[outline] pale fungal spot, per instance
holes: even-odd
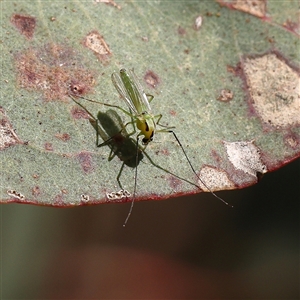
[[[25,200],[25,196],[22,194],[14,190],[7,190],[7,194],[10,196],[11,196],[20,200]]]
[[[291,135],[285,138],[285,142],[287,145],[293,149],[295,149],[299,146],[299,142],[297,138],[295,136]]]
[[[118,200],[123,198],[127,198],[131,196],[130,192],[127,192],[129,191],[121,189],[123,190],[121,190],[117,192],[106,193],[106,198],[107,196],[108,200]]]
[[[229,161],[232,163],[235,168],[242,171],[255,177],[257,176],[257,172],[262,173],[267,173],[267,167],[263,163],[261,159],[260,150],[254,145],[254,141],[246,142],[248,141],[234,142],[228,142],[224,141],[224,145],[225,145]]]
[[[254,15],[258,17],[264,17],[266,13],[266,0],[234,0],[232,4],[233,7],[238,10],[243,11],[250,14]]]
[[[93,51],[101,61],[104,61],[108,59],[108,58],[111,54],[111,52],[107,44],[102,36],[98,32],[94,30],[87,35],[84,40],[84,44],[85,46]]]
[[[83,194],[81,196],[81,201],[86,203],[89,202],[90,198],[89,195]]]
[[[224,102],[228,102],[233,99],[234,94],[233,93],[231,90],[227,89],[222,89],[220,93],[220,94],[217,99],[220,101]]]
[[[198,183],[202,190],[206,192],[211,192],[207,189],[207,185],[211,190],[215,191],[220,190],[227,190],[234,189],[235,187],[234,183],[228,178],[227,173],[223,170],[219,170],[213,167],[209,166],[206,166],[202,168],[200,172],[199,177],[205,182],[206,186],[204,186],[202,182],[198,179]]]
[[[2,150],[16,144],[23,144],[17,136],[9,120],[6,115],[5,111],[0,105],[0,150]]]
[[[250,95],[252,99],[254,107],[257,113],[263,121],[277,128],[300,124],[300,85],[299,74],[289,66],[282,60],[278,58],[275,54],[271,53],[261,57],[251,58],[246,58],[243,64]]]
[[[195,19],[194,26],[195,30],[199,30],[202,24],[202,16],[200,15]]]

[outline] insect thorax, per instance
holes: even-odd
[[[151,141],[152,141],[156,126],[154,119],[152,115],[146,112],[145,112],[138,116],[137,119],[136,124],[138,129],[142,132],[139,133],[144,136],[143,140],[143,144],[147,144]]]

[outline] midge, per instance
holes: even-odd
[[[175,127],[170,127],[160,124],[162,114],[152,115],[150,104],[154,97],[145,93],[133,70],[129,70],[121,69],[119,73],[115,72],[111,76],[113,84],[121,97],[126,103],[130,111],[128,111],[119,106],[100,102],[84,98],[73,94],[73,95],[84,99],[88,101],[119,109],[132,118],[131,121],[125,124],[124,129],[127,125],[132,124],[134,130],[129,135],[136,133],[136,127],[140,131],[137,135],[136,142],[136,163],[134,187],[134,191],[130,209],[123,226],[125,226],[132,212],[136,193],[137,179],[138,151],[139,153],[139,139],[142,135],[142,143],[144,146],[143,151],[153,139],[155,133],[162,132],[172,133],[175,139],[182,150],[192,171],[198,179],[207,189],[215,197],[227,205],[229,204],[214,193],[199,176],[196,172],[181,143],[174,131],[172,129]],[[76,103],[83,107],[83,106],[72,98]],[[157,126],[163,127],[157,130]]]

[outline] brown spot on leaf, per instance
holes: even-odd
[[[86,111],[82,108],[80,108],[77,106],[72,108],[71,113],[74,119],[89,119],[90,117]]]
[[[44,145],[45,150],[49,151],[53,151],[53,147],[52,143],[46,142]]]
[[[13,14],[11,18],[11,21],[13,25],[17,28],[17,30],[29,40],[33,38],[34,33],[36,24],[36,20],[34,17],[17,14]]]
[[[287,20],[287,21],[283,23],[283,26],[290,31],[296,33],[300,26],[299,20],[298,18],[298,22],[294,22],[290,20]]]
[[[169,156],[170,154],[169,150],[165,148],[164,148],[160,150],[156,153],[158,156],[159,153],[166,156]]]
[[[56,206],[64,206],[68,205],[64,202],[64,198],[62,194],[59,194],[55,196],[54,199],[53,204]]]
[[[14,130],[11,123],[6,115],[4,108],[3,109],[0,105],[0,150],[2,150],[16,144],[23,144],[23,142],[19,139]]]
[[[179,188],[182,185],[182,181],[175,177],[173,176],[169,176],[171,177],[168,177],[169,184],[172,189],[175,190]]]
[[[36,197],[40,195],[41,194],[41,190],[40,190],[39,186],[34,186],[32,189],[32,195]]]
[[[118,8],[120,11],[121,7],[121,6],[117,4],[114,0],[95,0],[96,3],[104,3],[111,6]]]
[[[98,58],[102,63],[107,63],[107,62],[112,54],[106,42],[103,37],[98,31],[95,30],[91,32],[84,38],[83,43],[83,45],[93,51]]]
[[[56,135],[55,133],[55,137],[65,142],[69,140],[70,139],[70,135],[66,133],[62,133],[61,135],[61,133],[57,133]]]
[[[70,88],[71,94],[78,96],[81,96],[89,92],[90,90],[90,85],[83,81],[81,81],[77,79],[72,79],[70,83]]]
[[[82,168],[85,173],[89,173],[93,170],[92,161],[92,157],[90,153],[83,151],[77,155],[79,162]]]
[[[145,74],[144,79],[147,85],[153,88],[156,88],[157,86],[160,82],[160,80],[157,74],[150,70]]]
[[[35,49],[31,48],[19,53],[15,55],[15,63],[17,74],[17,82],[19,86],[28,90],[44,92],[43,93],[45,101],[62,100],[70,93],[70,86],[76,84],[79,88],[81,95],[91,91],[95,83],[94,76],[92,72],[85,69],[82,64],[82,59],[71,48],[52,43],[53,44],[47,44],[40,48]]]
[[[185,35],[186,34],[186,30],[180,26],[179,26],[177,30],[178,34],[181,35]]]

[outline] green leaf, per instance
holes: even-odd
[[[107,196],[121,189],[116,178],[120,174],[121,187],[133,194],[135,167],[124,165],[110,146],[96,147],[96,133],[85,112],[67,96],[71,89],[90,99],[127,108],[116,92],[110,78],[112,73],[122,68],[134,68],[146,92],[154,96],[151,106],[153,114],[163,114],[162,124],[175,127],[175,131],[197,173],[211,190],[243,188],[257,182],[257,175],[274,170],[299,157],[300,144],[299,27],[297,13],[298,1],[268,2],[268,6],[248,7],[235,1],[218,1],[223,5],[210,1],[130,1],[106,4],[101,1],[80,2],[60,1],[50,2],[24,1],[20,2],[2,2],[2,72],[0,124],[1,203],[17,202],[59,206],[85,205],[106,202],[124,202],[133,199],[119,194],[112,200]],[[172,134],[157,132],[138,165],[137,190],[136,200],[159,199],[200,192],[193,183],[206,190],[192,171],[184,155]],[[82,103],[95,117],[109,108],[80,99]],[[116,126],[120,117],[125,125],[131,118],[116,108]]]

